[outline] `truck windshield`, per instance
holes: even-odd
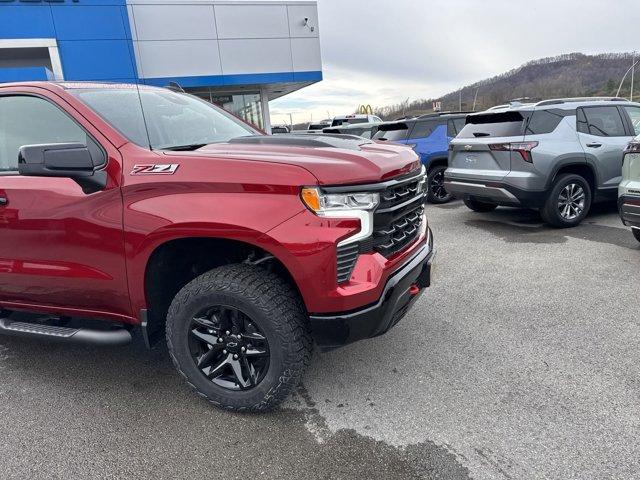
[[[258,132],[226,112],[205,101],[191,95],[160,88],[127,86],[120,88],[80,88],[68,90],[131,141],[140,146],[151,149],[192,150],[211,143],[222,143],[234,138],[259,134]]]

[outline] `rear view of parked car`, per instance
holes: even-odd
[[[371,122],[369,123],[365,123],[345,124],[335,127],[330,127],[322,129],[322,133],[345,134],[359,136],[370,140],[377,132],[378,128],[381,124],[380,122]]]
[[[614,98],[594,99],[563,99],[542,101],[535,104],[513,104],[468,116],[464,127],[449,148],[449,167],[445,173],[445,187],[453,194],[463,198],[466,205],[474,211],[487,212],[501,205],[539,209],[544,220],[551,225],[562,228],[576,226],[585,218],[594,202],[609,200],[615,200],[622,173],[623,150],[637,132],[632,119],[640,118],[640,104]]]
[[[454,113],[443,112],[438,114],[429,114],[418,117],[387,123],[380,125],[374,139],[405,144],[412,147],[420,157],[428,172],[428,202],[440,204],[450,201],[452,197],[444,185],[444,173],[447,167],[447,156],[449,143],[465,125],[465,118],[468,112]]]
[[[310,123],[307,128],[307,133],[318,133],[322,132],[323,129],[331,125],[331,120],[327,119],[317,123]]]
[[[271,129],[272,134],[286,134],[290,133],[290,129],[288,126],[284,125],[280,125],[278,126],[273,126]]]
[[[634,236],[640,243],[640,135],[630,143],[625,151],[622,173],[622,181],[619,186],[619,196],[618,203],[621,217],[624,224],[631,227]],[[637,129],[640,122],[640,114],[633,119]]]
[[[338,116],[334,117],[331,123],[330,127],[335,127],[348,124],[367,123],[382,123],[382,119],[377,116],[368,114],[349,114],[351,115]]]

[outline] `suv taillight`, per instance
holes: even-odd
[[[537,141],[531,141],[527,142],[517,142],[503,143],[489,144],[490,150],[495,151],[514,151],[520,153],[520,154],[525,162],[532,163],[532,155],[531,153],[532,149],[539,145]]]
[[[630,154],[640,153],[640,142],[630,142],[626,148],[625,147],[624,154],[632,153]]]

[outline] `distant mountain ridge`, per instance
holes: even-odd
[[[374,109],[376,113],[386,119],[392,119],[407,115],[415,115],[432,111],[432,101],[441,101],[442,110],[458,110],[462,99],[462,110],[471,110],[477,91],[476,110],[483,110],[495,105],[501,104],[513,99],[528,97],[534,100],[563,97],[596,96],[610,96],[615,95],[622,77],[633,63],[634,53],[609,53],[594,55],[588,55],[581,53],[570,53],[552,57],[543,58],[528,62],[521,66],[496,76],[469,85],[438,98],[416,100]],[[640,99],[640,64],[637,64],[634,85],[634,94]],[[630,92],[630,79],[628,75],[619,96],[628,97]],[[640,58],[636,53],[635,59]]]

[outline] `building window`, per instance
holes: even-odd
[[[227,94],[218,94],[212,93],[209,100],[213,103],[221,107],[239,117],[258,128],[263,129],[264,126],[262,110],[261,97],[259,93]]]
[[[258,128],[264,131],[264,119],[262,105],[262,98],[260,93],[248,91],[239,93],[233,92],[216,91],[215,89],[207,87],[195,87],[184,89],[188,93],[197,96],[222,108]]]

